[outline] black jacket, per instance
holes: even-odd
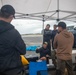
[[[55,36],[58,32],[58,30],[53,30],[52,33],[52,37],[51,37],[54,42],[54,38]]]
[[[23,41],[20,35],[16,29],[15,30],[14,26],[9,23],[5,22],[1,20],[0,21],[0,73],[3,72],[15,69],[16,71],[16,72],[22,69],[23,67],[21,61],[20,55],[23,54],[27,53],[26,52],[26,46]],[[12,73],[10,74],[12,75]]]
[[[45,42],[49,42],[51,40],[51,36],[52,32],[53,31],[49,30],[44,29],[43,41]]]
[[[53,44],[54,40],[55,37],[58,32],[58,30],[53,30],[52,33],[52,46],[53,50],[54,48]]]
[[[40,59],[42,57],[46,57],[46,55],[49,55],[49,50],[47,48],[45,49],[42,47],[38,49],[36,49],[36,53],[40,53]]]

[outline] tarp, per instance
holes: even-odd
[[[26,47],[26,50],[29,51],[36,51],[37,48],[39,48],[39,46],[30,46]]]
[[[0,0],[0,8],[2,5],[9,4],[11,5],[15,8],[16,12],[16,18],[24,18],[22,19],[26,18],[25,19],[27,18],[41,20],[60,20],[58,19],[63,20],[71,20],[76,21],[76,0]]]

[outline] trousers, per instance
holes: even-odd
[[[72,60],[65,60],[57,59],[57,69],[60,71],[61,75],[65,75],[65,67],[67,70],[68,75],[73,75],[72,62]]]

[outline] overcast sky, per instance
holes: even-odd
[[[15,20],[14,20],[11,22],[20,33],[21,34],[27,34],[34,33],[32,34],[37,33],[41,33],[41,31],[43,26],[41,25],[43,25],[42,21],[32,20],[25,20],[17,19]],[[55,21],[48,21],[46,22],[45,23],[45,27],[46,25],[46,24],[50,24],[51,27],[49,28],[53,29],[53,25],[58,23]],[[76,23],[66,21],[66,23],[68,26],[73,25],[74,25],[75,27]]]

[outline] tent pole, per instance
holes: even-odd
[[[76,13],[72,13],[74,14],[71,14],[67,16],[62,18],[62,19],[66,19],[72,16],[76,15]]]
[[[1,3],[3,7],[3,1],[1,0]]]
[[[42,36],[43,38],[42,43],[44,39],[44,25],[45,19],[45,15],[41,15],[43,16],[43,21],[42,19],[43,25],[42,29],[43,33]]]
[[[57,13],[55,11],[52,15],[45,19],[47,20],[51,17]]]
[[[59,22],[59,0],[57,0],[57,11],[56,9],[57,15],[57,22]]]
[[[59,10],[60,12],[69,13],[76,13],[75,11],[69,11],[63,10]]]

